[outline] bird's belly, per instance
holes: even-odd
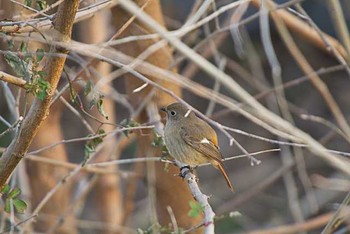
[[[165,139],[167,148],[171,156],[177,160],[183,163],[191,166],[195,166],[201,164],[209,162],[208,158],[206,157],[201,153],[197,151],[190,146],[188,145],[181,139],[176,140],[174,139],[170,142]]]

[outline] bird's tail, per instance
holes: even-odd
[[[234,189],[232,183],[231,183],[227,174],[224,168],[222,163],[218,163],[216,166],[220,171],[224,177],[226,181],[228,186],[233,193]]]

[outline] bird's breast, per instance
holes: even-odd
[[[183,163],[187,164],[191,166],[196,166],[196,165],[209,162],[208,158],[204,156],[204,155],[193,148],[184,141],[181,136],[178,128],[166,128],[164,137],[165,143],[170,155],[177,160]]]

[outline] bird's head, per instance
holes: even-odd
[[[184,105],[180,103],[176,102],[177,103],[173,103],[165,107],[161,108],[162,111],[166,112],[167,116],[167,121],[178,121],[188,119],[186,118],[190,119],[194,117],[195,117],[195,115],[193,111]]]

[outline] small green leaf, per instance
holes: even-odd
[[[5,185],[4,185],[1,191],[2,194],[7,194],[9,192],[10,188],[11,187],[7,184]]]
[[[69,85],[70,95],[70,97],[73,103],[76,102],[77,95],[78,95],[72,85]]]
[[[99,112],[102,116],[108,120],[108,117],[105,112],[103,106],[103,100],[102,98],[104,97],[100,97],[100,98],[97,102],[97,107]]]
[[[13,205],[17,212],[20,213],[24,213],[27,208],[27,206],[26,202],[20,199],[16,198],[17,199],[13,199]]]
[[[86,96],[91,92],[92,88],[92,82],[89,80],[88,80],[85,86],[84,91],[84,95]]]
[[[12,40],[8,40],[7,42],[9,50],[12,50],[14,47],[14,41]]]
[[[24,0],[24,4],[29,7],[31,7],[32,3],[32,0]]]
[[[188,213],[189,216],[193,218],[195,218],[199,216],[203,211],[203,207],[198,202],[190,201],[189,204],[191,208],[189,212]]]
[[[27,65],[29,63],[33,60],[32,54],[30,53],[25,53],[23,59]]]
[[[162,146],[161,150],[162,154],[162,156],[166,157],[170,156],[169,152],[166,146],[164,146],[166,145]]]
[[[27,67],[27,63],[26,65],[23,60],[20,59],[17,55],[12,52],[9,52],[4,55],[5,59],[7,62],[16,73],[18,76],[23,77],[29,77],[29,73],[26,67]]]
[[[129,121],[128,119],[123,119],[120,123],[121,126],[126,127]]]
[[[47,8],[47,2],[43,0],[37,0],[36,2],[38,10],[43,10]]]
[[[36,95],[37,98],[42,101],[45,99],[46,95],[46,93],[42,91],[39,91]]]
[[[9,199],[14,198],[15,198],[21,194],[21,190],[18,188],[14,188],[8,195],[8,197]]]
[[[50,86],[50,83],[43,78],[39,77],[34,82],[32,86],[32,90],[31,90],[36,97],[41,100],[45,100],[44,99],[47,95],[47,90]],[[44,74],[43,72],[42,75]]]
[[[136,121],[132,119],[131,120],[125,119],[123,119],[120,123],[120,125],[126,128],[135,127],[140,126],[140,124]],[[123,132],[126,137],[128,137],[129,133],[131,133],[131,130],[124,130]]]
[[[11,211],[11,199],[6,199],[5,202],[5,211],[8,213],[12,212]]]
[[[42,48],[38,48],[36,51],[36,58],[37,62],[39,62],[43,59],[44,55],[44,50]]]
[[[164,146],[163,137],[157,133],[155,132],[154,131],[154,136],[153,140],[151,144],[153,147],[160,147]]]
[[[129,127],[136,127],[140,126],[140,123],[132,119],[129,123]]]
[[[92,141],[92,142],[95,147],[99,144],[103,142],[103,138],[106,136],[102,136],[100,137],[94,138]],[[96,134],[101,135],[105,134],[105,131],[103,129],[99,129],[98,133]]]
[[[137,230],[137,234],[144,234],[144,232],[141,228],[137,228],[136,232]]]
[[[92,145],[88,143],[86,145],[85,143],[84,149],[84,153],[85,157],[88,157],[91,153],[95,152],[95,151],[94,147],[90,146]]]
[[[27,52],[27,43],[23,42],[21,42],[20,48],[21,52]]]
[[[42,79],[45,80],[46,75],[47,77],[47,72],[43,70],[39,71],[37,71],[38,76]]]

